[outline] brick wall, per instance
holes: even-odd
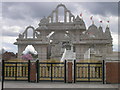
[[[119,63],[117,62],[106,62],[106,83],[120,83],[120,61]]]

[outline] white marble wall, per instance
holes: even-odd
[[[46,60],[47,58],[47,45],[33,45],[38,54],[38,59],[41,60]]]

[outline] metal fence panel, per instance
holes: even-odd
[[[96,63],[92,62],[76,62],[76,71],[75,69],[76,75],[76,79],[75,77],[76,82],[102,82],[103,80],[103,75],[102,72],[103,74],[102,67],[102,62],[97,62],[99,63],[94,62]]]
[[[28,80],[28,62],[4,62],[4,80]]]
[[[39,62],[39,67],[38,65],[39,69],[39,73],[38,71],[39,76],[39,80],[42,81],[64,81],[64,78],[65,74],[63,73],[65,73],[64,69],[65,71],[64,63],[57,62],[53,63],[45,62]]]

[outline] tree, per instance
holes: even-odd
[[[22,59],[25,60],[33,60],[33,58],[31,54],[24,54],[26,55],[22,55]]]

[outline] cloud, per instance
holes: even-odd
[[[115,15],[115,16],[118,16],[118,2],[89,2],[89,3],[80,3],[80,5],[82,5],[82,7],[83,7],[92,13],[94,14],[98,14],[103,16],[107,16],[109,13],[110,15]],[[79,4],[79,3],[78,4]]]
[[[7,2],[3,3],[3,17],[15,19],[24,19],[32,17],[32,18],[36,18],[39,19],[37,18],[41,19],[40,18],[50,14],[51,12],[51,10],[53,10],[57,4],[58,3],[52,3],[48,2],[50,3],[45,3],[31,2],[26,2],[22,3],[24,2],[18,2],[20,3],[16,2],[12,3],[14,2],[8,2],[6,3]]]
[[[2,28],[3,32],[2,35],[5,36],[9,36],[14,37],[20,33],[20,31],[21,27],[17,26],[9,26],[11,27],[7,26],[3,26]]]
[[[59,5],[59,2],[44,2],[40,3],[36,2],[23,2],[25,3],[21,2],[5,2],[2,4],[3,10],[3,17],[12,18],[17,20],[18,19],[25,19],[30,17],[39,19],[40,18],[44,16],[48,16],[52,11],[52,9],[53,11],[58,3]],[[74,12],[75,12],[77,7],[82,7],[88,11],[89,11],[94,14],[99,14],[105,16],[108,14],[117,16],[118,14],[118,3],[116,2],[98,2],[100,3],[94,2],[80,2],[76,3],[72,2],[66,3],[68,2],[64,2],[64,3],[68,8],[69,9]],[[79,11],[82,12],[84,11]]]
[[[2,48],[4,48],[5,51],[8,51],[12,52],[17,53],[17,46],[15,45],[12,44],[14,43],[4,42]]]

